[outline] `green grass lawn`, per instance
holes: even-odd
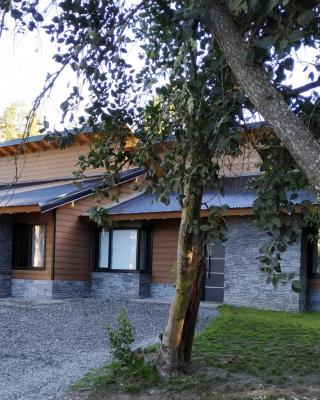
[[[284,376],[290,374],[295,374],[301,376],[307,374],[320,374],[320,313],[297,313],[275,312],[223,306],[220,310],[220,316],[196,336],[194,348],[194,362],[203,365],[210,365],[223,368],[230,372],[246,372],[253,375],[277,375]]]
[[[162,388],[167,393],[171,393],[172,398],[187,399],[186,394],[195,393],[195,399],[215,399],[221,397],[212,397],[211,393],[221,390],[225,397],[237,390],[241,392],[245,389],[255,390],[255,385],[261,389],[268,385],[281,389],[288,387],[294,391],[303,391],[303,385],[310,387],[310,376],[316,377],[312,382],[313,386],[320,391],[320,313],[296,313],[274,312],[224,306],[220,308],[220,316],[209,324],[196,336],[194,345],[192,369],[190,375],[177,375],[164,379],[159,378],[153,365],[138,361],[130,367],[122,368],[119,363],[114,362],[98,370],[88,374],[74,386],[75,389],[92,388],[92,393],[85,399],[100,400],[114,397],[107,397],[116,391],[131,393],[145,392],[151,388]],[[156,346],[151,346],[146,353],[156,352]],[[266,396],[265,399],[273,399],[273,396]],[[251,380],[251,386],[246,383]],[[282,397],[290,399],[295,397]],[[147,393],[144,398],[149,398]]]

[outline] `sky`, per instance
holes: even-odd
[[[44,32],[36,31],[22,36],[18,36],[8,32],[4,32],[0,39],[0,52],[3,56],[0,65],[0,113],[9,105],[13,102],[18,101],[26,101],[30,106],[41,90],[48,72],[54,72],[58,66],[54,61],[52,57],[56,50],[55,44],[50,42],[49,37]],[[59,79],[49,97],[42,106],[39,111],[41,118],[45,117],[50,122],[50,131],[54,128],[62,129],[60,104],[67,97],[69,85],[75,82],[75,77],[71,70],[68,70],[61,79]],[[293,72],[288,75],[286,82],[294,87],[298,87],[309,82],[308,77],[308,72],[303,71],[304,67],[314,61],[317,54],[315,50],[305,49],[296,54],[297,62]],[[138,62],[137,52],[131,51],[132,59],[128,61],[135,66]]]

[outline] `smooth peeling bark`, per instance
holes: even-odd
[[[252,62],[248,62],[247,57],[248,50],[243,38],[225,6],[225,1],[219,0],[192,0],[196,6],[205,7],[208,12],[207,17],[208,27],[224,55],[237,80],[244,90],[252,103],[273,129],[275,133],[288,150],[311,184],[319,193],[320,185],[320,145],[318,141],[301,120],[289,109],[288,105],[281,94],[274,88],[261,66]]]
[[[201,232],[195,232],[189,229],[195,223],[200,227],[200,214],[202,198],[202,193],[194,194],[195,185],[193,180],[190,180],[186,187],[185,194],[186,195],[180,225],[178,241],[177,266],[177,275],[175,295],[171,304],[167,326],[164,332],[158,360],[162,368],[168,372],[177,371],[185,371],[190,361],[195,327],[202,290],[203,274],[203,242]]]

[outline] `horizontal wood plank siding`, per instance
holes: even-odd
[[[172,266],[176,263],[177,255],[177,250],[178,236],[180,220],[166,220],[162,221],[156,222],[153,225],[153,254],[152,277],[152,282],[159,283],[173,283]]]
[[[89,281],[91,278],[91,268],[92,233],[94,225],[86,219],[81,217],[87,214],[89,208],[101,204],[106,205],[110,203],[110,200],[104,198],[99,202],[92,196],[91,196],[75,202],[73,206],[70,205],[57,209],[56,220],[56,238],[55,267],[54,276],[56,280],[70,280]],[[132,181],[121,185],[118,189],[120,194],[120,198],[124,197],[132,192],[131,185]]]
[[[38,213],[30,213],[28,214],[16,214],[12,216],[13,223],[43,224],[46,224],[46,240],[45,269],[44,271],[32,270],[12,270],[12,277],[15,279],[45,280],[51,280],[52,275],[53,249],[53,232],[54,234],[53,213],[42,214]]]
[[[89,149],[88,144],[77,145],[79,144],[62,149],[58,148],[57,149],[41,150],[33,153],[19,154],[17,158],[17,174],[19,178],[19,181],[31,181],[41,179],[48,179],[71,176],[76,167],[78,161],[78,157],[83,154],[87,154]],[[0,158],[0,183],[8,183],[12,182],[16,174],[16,169],[15,158],[11,156]],[[104,169],[89,169],[86,173],[95,173],[93,174],[104,172]]]

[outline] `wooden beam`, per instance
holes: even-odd
[[[1,148],[0,146],[0,155],[1,157],[12,156],[12,153],[7,151],[6,148],[7,147],[3,147]]]
[[[26,149],[29,150],[27,149],[31,148],[31,152],[36,152],[40,150],[44,150],[42,149],[44,148],[35,142],[28,142],[30,143],[26,143]]]
[[[40,212],[40,207],[37,205],[33,205],[31,206],[5,206],[1,207],[0,205],[0,214],[8,214],[25,213],[36,212]]]

